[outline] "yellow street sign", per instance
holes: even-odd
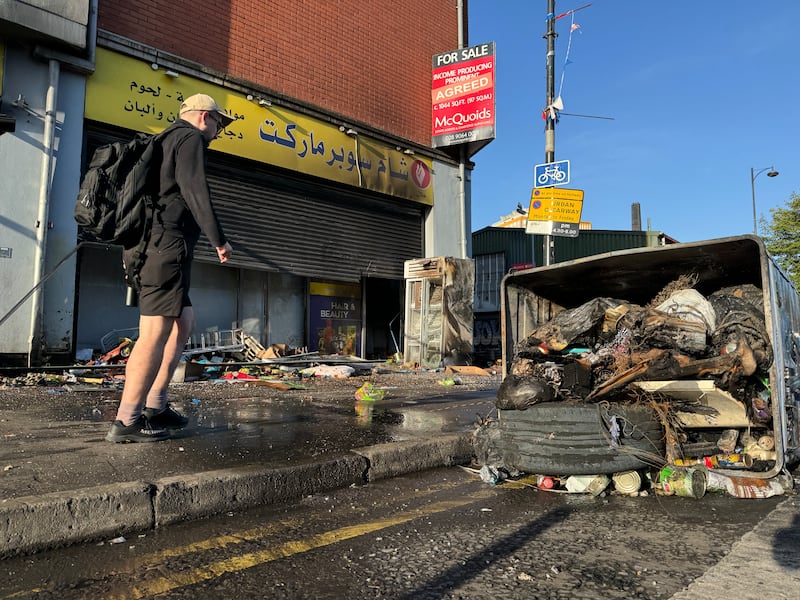
[[[550,188],[535,188],[532,193],[528,216],[528,221],[555,221],[565,223],[580,223],[584,190],[567,189],[552,187]]]

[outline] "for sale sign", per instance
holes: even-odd
[[[492,140],[495,136],[495,100],[494,61],[495,47],[493,42],[436,55],[433,58],[432,102],[432,147],[442,147],[484,140]]]

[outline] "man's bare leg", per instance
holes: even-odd
[[[117,414],[117,419],[125,425],[130,425],[141,415],[147,396],[157,377],[165,355],[165,346],[177,320],[173,318],[157,316],[140,316],[139,329],[139,335],[126,365],[125,383],[119,408]]]
[[[146,407],[159,411],[167,405],[167,390],[179,362],[187,341],[194,328],[195,320],[192,306],[183,307],[181,315],[174,323],[165,345],[162,360],[156,376],[146,396]]]

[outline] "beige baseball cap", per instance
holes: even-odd
[[[212,112],[218,116],[224,128],[236,119],[226,113],[222,109],[211,96],[204,94],[194,94],[184,100],[180,107],[179,115],[181,115],[185,112],[194,110]]]

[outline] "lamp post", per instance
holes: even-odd
[[[754,235],[757,235],[757,217],[756,210],[755,187],[755,180],[761,173],[766,172],[768,177],[775,177],[779,175],[779,172],[775,171],[773,166],[763,168],[756,171],[751,166],[751,187],[752,199],[753,221],[754,226],[753,231]]]

